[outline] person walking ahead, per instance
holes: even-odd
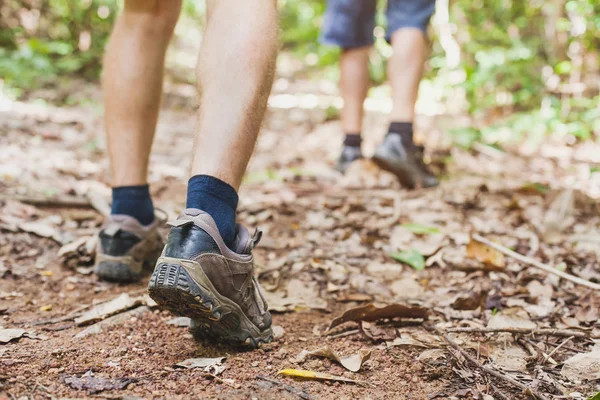
[[[418,89],[422,76],[427,50],[427,40],[426,33],[429,21],[435,9],[435,0],[388,0],[386,13],[387,21],[387,29],[386,38],[393,48],[393,54],[389,60],[387,68],[392,89],[393,105],[388,133],[383,142],[376,150],[372,159],[378,166],[396,175],[403,186],[408,188],[437,186],[438,181],[428,170],[423,161],[423,149],[413,142],[413,126]],[[369,53],[374,41],[373,32],[375,25],[375,19],[377,0],[327,0],[327,8],[325,12],[321,36],[321,42],[341,47],[343,51],[340,62],[340,88],[344,103],[341,115],[342,128],[346,134],[341,154],[338,163],[338,169],[343,173],[350,163],[361,158],[363,106],[369,86],[369,74],[368,69]]]
[[[208,17],[197,66],[197,78],[200,103],[191,171],[187,189],[187,207],[177,219],[168,223],[171,227],[165,249],[156,229],[160,222],[155,216],[147,182],[148,163],[161,101],[165,53],[180,13],[181,0],[125,0],[123,13],[117,19],[105,56],[103,82],[106,125],[112,177],[112,212],[100,233],[95,272],[101,279],[122,282],[140,280],[144,264],[156,265],[148,286],[151,297],[161,306],[192,319],[196,336],[256,346],[272,339],[271,317],[254,275],[252,250],[260,239],[260,232],[251,237],[246,229],[236,224],[237,192],[254,147],[273,81],[278,44],[278,18],[275,0],[207,0]]]

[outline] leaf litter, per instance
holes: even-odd
[[[496,395],[492,386],[500,389],[507,398],[519,398],[522,390],[481,371],[453,356],[437,335],[425,332],[422,317],[399,315],[348,317],[359,325],[340,336],[322,333],[331,319],[325,312],[341,315],[367,301],[380,305],[405,301],[429,311],[430,319],[443,331],[466,327],[472,331],[451,333],[453,340],[483,365],[495,369],[517,370],[505,374],[545,395],[568,396],[572,393],[595,394],[598,380],[580,379],[594,362],[592,338],[600,334],[598,322],[598,290],[529,267],[529,263],[504,254],[504,260],[487,244],[469,244],[471,236],[490,237],[517,253],[591,283],[600,283],[597,193],[590,182],[567,171],[540,152],[521,159],[517,147],[500,161],[463,149],[433,149],[432,160],[450,155],[454,161],[446,166],[451,184],[428,191],[409,192],[400,189],[393,177],[380,172],[367,161],[357,164],[343,180],[326,165],[338,143],[337,122],[323,122],[320,111],[295,110],[292,123],[289,112],[270,111],[249,175],[263,175],[262,182],[245,184],[239,212],[240,223],[264,227],[271,242],[254,250],[273,310],[292,314],[274,314],[274,320],[286,333],[259,352],[235,354],[223,376],[242,382],[245,390],[255,383],[254,366],[272,377],[290,359],[282,354],[297,354],[302,348],[324,348],[324,341],[339,354],[356,355],[360,349],[372,350],[368,378],[381,384],[354,394],[341,386],[309,383],[303,388],[325,398],[348,397],[381,397],[382,393],[410,393],[423,398],[442,391],[440,382],[450,382],[445,399],[467,391],[461,385],[488,389],[470,391],[472,396]],[[9,381],[8,388],[28,397],[37,379],[43,384],[57,378],[47,371],[79,365],[82,371],[104,365],[107,354],[128,369],[153,374],[159,362],[166,367],[159,379],[137,382],[135,390],[121,389],[123,395],[174,397],[169,381],[201,375],[197,368],[168,371],[189,340],[187,331],[167,323],[173,317],[157,310],[134,313],[150,306],[136,295],[79,311],[80,305],[93,299],[115,300],[125,289],[77,273],[72,269],[92,266],[95,248],[93,240],[101,221],[93,207],[106,212],[106,204],[51,208],[30,205],[14,200],[0,200],[0,279],[3,325],[30,331],[29,322],[43,318],[50,340],[40,342],[13,339],[0,350],[2,368],[15,376],[23,376],[29,387]],[[3,195],[18,194],[25,202],[48,189],[60,197],[86,199],[86,193],[97,192],[104,203],[110,191],[105,182],[105,150],[102,143],[89,150],[98,135],[97,121],[81,110],[52,109],[48,117],[29,113],[26,103],[20,105],[19,118],[0,113],[0,152],[20,177],[2,182]],[[179,212],[179,200],[172,193],[184,194],[186,185],[179,183],[189,161],[189,139],[194,116],[167,110],[157,136],[160,152],[154,153],[150,179],[156,199],[172,214]],[[196,397],[229,396],[229,384],[214,380],[190,389]],[[388,253],[412,250],[423,255],[424,267],[394,262]],[[331,362],[331,371],[323,371],[320,359],[306,360],[305,368],[337,377],[345,367]],[[80,326],[61,326],[64,316],[83,317]],[[46,141],[43,131],[62,132],[61,140]],[[66,385],[57,396],[76,397],[76,393]],[[564,165],[583,166],[581,159],[571,158]],[[384,121],[376,118],[373,128],[384,130]],[[91,333],[82,340],[70,340],[80,332]],[[54,262],[61,243],[59,262],[68,267],[62,269]],[[578,335],[561,347],[574,330]],[[557,364],[543,361],[550,353]],[[278,171],[275,179],[263,171]],[[41,312],[40,308],[52,304],[52,310]],[[503,349],[512,356],[502,361]],[[402,378],[389,381],[390,373]]]
[[[303,350],[294,360],[294,362],[300,363],[304,362],[307,357],[312,356],[324,357],[337,362],[343,366],[343,367],[352,372],[358,372],[364,363],[370,359],[371,355],[371,350],[365,349],[361,349],[358,353],[345,356],[341,356],[334,350],[327,346],[311,351]]]

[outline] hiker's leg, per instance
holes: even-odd
[[[435,0],[389,0],[387,13],[388,25],[387,39],[393,47],[393,54],[388,62],[388,77],[392,86],[393,108],[390,116],[391,120],[387,134],[382,144],[376,149],[373,159],[377,165],[386,170],[395,174],[402,185],[408,188],[437,186],[438,181],[424,165],[422,149],[413,143],[413,124],[418,91],[423,72],[427,50],[426,29],[435,8]]]
[[[388,76],[391,83],[393,102],[393,107],[390,117],[391,121],[398,122],[413,122],[415,114],[415,106],[417,99],[420,82],[423,74],[424,64],[426,59],[427,47],[426,39],[423,31],[415,28],[403,28],[394,32],[391,37],[391,42],[393,49],[393,54],[388,61]]]
[[[341,123],[343,131],[348,135],[355,134],[359,135],[362,131],[363,110],[363,106],[369,86],[369,74],[368,67],[370,46],[343,50],[340,61],[340,90],[343,100],[343,106],[341,114]]]
[[[208,23],[203,38],[197,69],[197,77],[200,105],[191,175],[188,185],[187,207],[200,209],[207,212],[213,217],[226,244],[232,247],[236,232],[235,219],[237,204],[237,193],[253,150],[265,111],[273,80],[278,46],[278,18],[275,0],[208,0]]]
[[[223,181],[238,190],[254,147],[258,132],[264,115],[274,76],[276,56],[278,49],[278,18],[275,0],[208,0],[208,19],[197,67],[197,77],[200,105],[191,175],[210,175]]]
[[[143,185],[147,183],[148,160],[157,121],[161,100],[165,54],[180,12],[181,0],[125,0],[123,11],[117,20],[105,54],[103,84],[105,108],[105,117],[113,187]]]
[[[103,82],[108,149],[110,157],[113,192],[111,215],[106,220],[105,225],[99,234],[98,248],[95,264],[95,273],[102,279],[121,282],[137,281],[142,275],[143,264],[155,264],[162,247],[162,240],[157,230],[160,221],[155,220],[154,209],[147,183],[148,160],[156,125],[161,99],[165,53],[180,12],[181,0],[125,0],[123,12],[118,18],[108,45],[104,62],[104,77]]]
[[[423,73],[424,65],[427,55],[427,40],[426,33],[429,21],[435,9],[435,0],[389,0],[387,13],[388,25],[387,39],[393,47],[393,53],[388,62],[388,77],[391,83],[393,102],[393,107],[390,117],[392,122],[413,122],[419,86]]]
[[[174,221],[162,256],[158,261],[149,285],[149,294],[159,305],[193,319],[191,329],[196,337],[246,344],[255,347],[272,339],[271,317],[254,276],[252,249],[258,242],[259,236],[251,237],[246,230],[236,225],[237,192],[252,152],[265,110],[273,79],[278,43],[276,0],[208,0],[208,20],[200,53],[197,71],[200,106],[191,178],[188,183],[187,210]]]
[[[358,1],[338,0],[328,0],[322,29],[321,42],[325,44],[335,45],[343,49],[340,61],[340,90],[343,100],[343,107],[341,113],[341,124],[345,136],[344,143],[337,167],[341,172],[345,171],[349,164],[361,157],[361,138],[363,114],[363,106],[369,86],[369,75],[368,66],[370,49],[374,41],[373,32],[375,25],[376,0],[362,0]]]

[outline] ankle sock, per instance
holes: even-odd
[[[347,133],[344,140],[344,146],[356,147],[360,147],[362,142],[361,134],[359,133]]]
[[[195,175],[189,179],[188,183],[186,207],[199,209],[209,214],[213,218],[220,233],[225,243],[229,248],[233,248],[236,235],[236,212],[239,198],[234,188],[225,182],[217,178],[207,175]]]
[[[124,214],[135,218],[143,225],[150,225],[155,219],[153,203],[150,196],[149,185],[144,185],[112,187],[112,202],[111,215]]]
[[[392,122],[389,127],[388,134],[397,134],[401,136],[403,142],[407,144],[408,143],[413,143],[413,122]]]

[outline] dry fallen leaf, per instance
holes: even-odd
[[[298,378],[335,381],[349,383],[358,383],[358,381],[351,379],[324,373],[317,372],[305,370],[285,369],[278,372],[280,375]]]
[[[302,362],[309,356],[317,356],[324,357],[337,362],[347,369],[352,372],[358,372],[364,363],[371,357],[371,350],[362,349],[356,354],[345,356],[341,356],[334,350],[327,346],[311,351],[304,350],[296,357],[295,362]]]
[[[487,327],[492,328],[499,329],[512,328],[535,329],[537,325],[532,321],[531,321],[524,310],[514,308],[512,309],[505,309],[492,316],[488,322]]]
[[[342,316],[333,319],[328,329],[331,329],[343,323],[351,321],[366,321],[371,322],[387,318],[414,318],[427,319],[428,308],[418,306],[398,304],[391,304],[379,308],[373,304],[370,304],[350,309],[344,312]]]
[[[307,309],[319,309],[323,310],[327,309],[327,301],[320,297],[317,284],[316,282],[310,282],[306,283],[297,279],[291,279],[288,283],[285,294],[279,291],[275,292],[266,291],[265,296],[270,310],[278,312],[299,311]]]
[[[512,371],[527,372],[527,365],[529,354],[520,346],[513,344],[507,344],[503,343],[499,345],[489,344],[489,356],[493,361],[497,365],[506,371]]]
[[[195,358],[187,359],[183,361],[176,364],[177,366],[189,369],[192,368],[205,368],[220,364],[225,360],[225,357],[219,357],[215,358]]]
[[[597,344],[592,348],[592,352],[576,354],[565,361],[561,373],[565,378],[578,383],[584,380],[596,380],[600,379],[600,344]]]
[[[16,339],[20,338],[24,336],[26,332],[24,329],[0,329],[0,343],[7,343],[14,339]]]
[[[75,319],[75,323],[80,326],[91,323],[132,308],[138,305],[146,305],[151,307],[157,304],[146,295],[132,298],[126,293],[122,293],[121,295],[111,300],[98,304],[79,317]]]
[[[83,338],[90,335],[102,333],[108,328],[116,325],[121,324],[130,319],[137,316],[143,314],[150,309],[146,306],[142,306],[117,314],[102,320],[94,324],[87,327],[81,331],[76,334],[73,338],[74,340]]]
[[[468,257],[476,259],[481,262],[490,270],[503,270],[506,265],[504,255],[498,251],[486,245],[476,241],[471,238],[470,242],[467,246],[467,255]]]
[[[126,388],[131,383],[137,382],[137,378],[110,378],[94,377],[94,372],[88,371],[82,377],[72,376],[64,378],[65,383],[74,389],[79,390],[86,390],[89,394],[93,394],[108,390],[121,390]]]
[[[486,303],[487,297],[487,291],[470,291],[466,293],[461,294],[456,297],[451,305],[452,308],[456,310],[475,310],[480,307],[484,308]]]

